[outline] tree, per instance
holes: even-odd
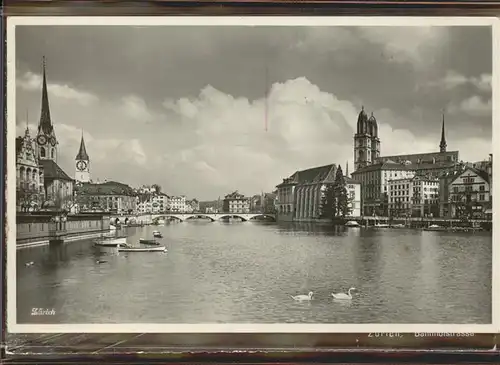
[[[162,188],[161,187],[161,186],[157,184],[154,184],[150,186],[152,187],[150,188],[154,189],[155,193],[157,194],[161,193]]]
[[[34,187],[30,187],[27,185],[22,186],[17,189],[16,199],[16,203],[19,208],[20,212],[28,212],[33,209],[37,209],[40,205],[41,199],[39,191]]]
[[[450,196],[450,200],[455,207],[455,217],[461,219],[467,219],[472,217],[473,212],[472,191],[461,191],[459,192],[455,192]]]
[[[336,210],[335,208],[336,204],[334,186],[333,184],[326,184],[322,195],[321,202],[322,206],[321,217],[328,219],[334,219],[336,214]]]
[[[335,216],[345,218],[349,213],[347,188],[345,179],[343,173],[342,168],[339,166],[337,169],[335,178],[333,186],[335,199]]]

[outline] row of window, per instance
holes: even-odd
[[[465,186],[463,191],[470,192],[474,191],[473,186]],[[460,191],[460,187],[456,186],[453,187],[453,192],[455,193],[459,193]],[[484,190],[485,192],[485,185],[479,185],[479,191],[483,192]]]
[[[410,202],[411,202],[414,204],[421,204],[422,202],[422,200],[418,199],[415,198],[411,199],[408,197],[396,198],[392,198],[392,196],[389,200],[390,203]],[[423,202],[425,204],[434,204],[438,203],[439,200],[437,199],[424,199]]]
[[[451,198],[452,201],[462,201],[467,200],[467,197],[464,197],[460,195],[453,195]],[[485,201],[486,194],[479,194],[477,198],[478,201]],[[476,197],[472,196],[470,198],[471,201],[475,201],[476,199]]]

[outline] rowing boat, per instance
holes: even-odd
[[[166,252],[167,250],[165,246],[155,247],[131,247],[127,246],[129,247],[119,247],[118,250],[120,252]]]

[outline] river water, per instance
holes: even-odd
[[[17,323],[305,323],[491,323],[492,241],[491,233],[465,234],[398,229],[350,228],[303,224],[196,222],[184,222],[159,227],[125,228],[129,243],[137,242],[138,238],[150,236],[154,229],[161,230],[169,253],[117,253],[107,248],[107,253],[93,247],[90,241],[71,242],[58,247],[46,246],[17,250]],[[334,301],[330,293],[345,292],[351,287],[356,287],[352,300],[345,302]],[[289,295],[304,294],[314,291],[313,301],[309,303],[294,302]],[[32,316],[33,308],[53,310],[53,316]]]

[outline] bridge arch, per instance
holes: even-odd
[[[114,225],[123,224],[128,224],[129,220],[129,218],[127,217],[114,217],[110,219],[110,223]]]
[[[193,215],[186,216],[184,220],[187,220],[195,218],[207,218],[211,220],[213,223],[216,219],[206,214],[191,214]]]
[[[262,213],[257,213],[255,214],[250,214],[248,218],[248,220],[253,220],[260,217],[269,218],[273,220],[274,221],[276,221],[276,217],[274,215]]]
[[[233,217],[241,219],[242,221],[246,221],[253,220],[257,218],[262,217],[269,218],[275,221],[276,217],[272,214],[258,213],[253,214],[251,213],[183,213],[175,213],[171,214],[161,214],[155,215],[151,217],[154,224],[161,219],[174,219],[182,222],[190,219],[197,218],[205,218],[209,219],[213,222],[226,218],[230,218]]]
[[[223,213],[218,216],[219,221],[220,219],[229,218],[239,218],[243,221],[247,221],[250,220],[246,217],[240,214],[232,213],[226,213],[228,214]]]

